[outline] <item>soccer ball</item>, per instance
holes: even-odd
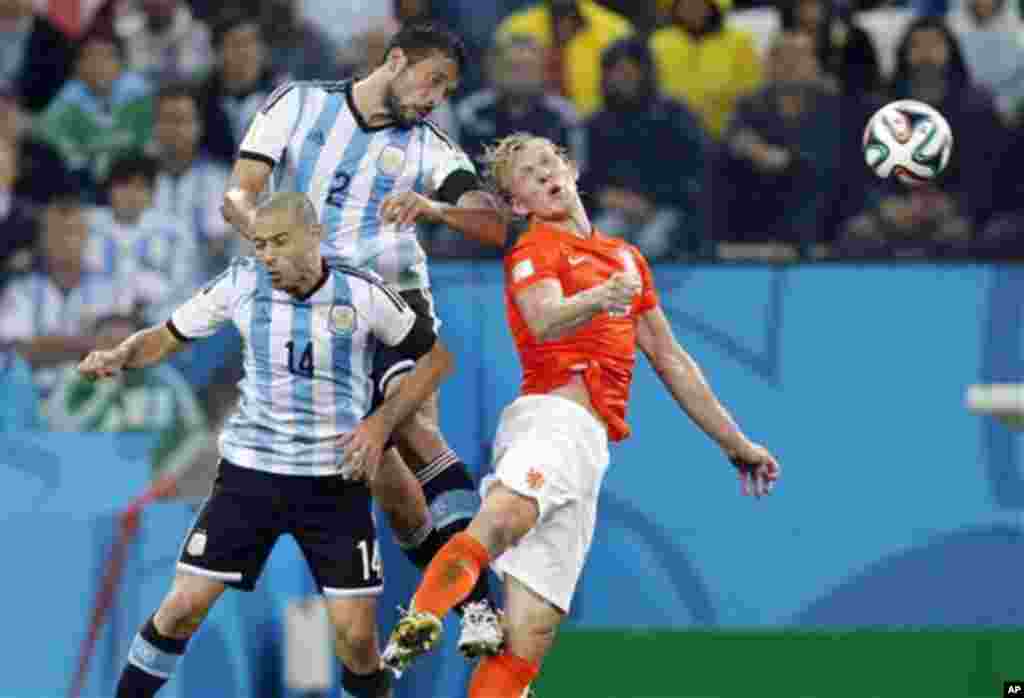
[[[907,185],[917,185],[935,178],[947,167],[953,147],[953,136],[947,121],[938,111],[926,104],[915,100],[899,100],[885,105],[870,118],[865,128],[863,138],[864,157],[868,166],[881,178],[895,177]]]

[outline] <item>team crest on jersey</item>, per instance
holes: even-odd
[[[340,335],[350,335],[354,332],[356,325],[356,311],[351,305],[336,305],[331,308],[329,316],[329,328],[332,333]]]
[[[387,176],[392,177],[398,176],[402,172],[405,162],[405,152],[400,148],[390,145],[383,148],[378,158],[377,166],[381,173]]]

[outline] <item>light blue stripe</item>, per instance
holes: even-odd
[[[302,192],[308,192],[311,179],[322,150],[326,143],[327,136],[337,120],[337,116],[344,102],[344,97],[340,94],[329,94],[313,128],[307,134],[300,153],[297,167],[296,180],[296,190]]]
[[[150,643],[139,634],[135,635],[129,651],[129,658],[131,662],[151,675],[161,678],[168,679],[174,674],[177,665],[182,655],[169,653],[159,649]]]
[[[372,186],[367,205],[364,210],[360,225],[363,240],[370,241],[378,236],[380,225],[379,210],[380,204],[393,188],[394,178],[382,175],[379,169]],[[402,129],[394,132],[395,136],[388,145],[406,151],[414,129]],[[365,265],[379,272],[378,260],[374,259]],[[398,270],[400,275],[404,267],[400,266]]]
[[[337,334],[332,341],[333,365],[333,379],[331,383],[333,390],[333,408],[335,420],[335,433],[342,434],[350,430],[362,415],[356,413],[349,393],[351,389],[352,361],[352,347],[351,336]],[[334,279],[334,302],[336,306],[352,305],[352,293],[345,272],[335,271],[331,273]]]
[[[372,136],[364,131],[356,125],[352,137],[346,145],[340,162],[333,173],[336,178],[341,172],[351,177],[355,176],[369,148]],[[330,256],[336,256],[336,252],[341,246],[336,239],[344,207],[334,206],[328,202],[323,209],[323,223],[325,230],[326,253]]]
[[[313,381],[319,378],[316,374],[317,359],[322,358],[312,354],[314,376],[309,378],[305,374],[293,373],[290,379],[292,383],[292,405],[289,413],[295,421],[294,426],[301,430],[295,440],[306,443],[316,443],[316,437],[314,412],[316,408],[313,397]],[[312,309],[309,303],[293,299],[291,304],[292,316],[292,328],[290,338],[293,343],[292,353],[296,371],[298,370],[303,356],[312,339]],[[309,463],[296,462],[291,465],[308,465]]]
[[[253,353],[253,375],[246,379],[251,380],[258,404],[253,406],[254,411],[262,407],[272,407],[272,358],[270,354],[271,323],[272,313],[272,289],[270,277],[262,266],[257,269],[257,290],[251,306],[252,312],[250,320],[251,349]],[[271,452],[270,434],[267,430],[256,428],[251,431],[254,440],[259,442],[254,452],[265,453]],[[268,459],[256,457],[258,461],[264,461]],[[270,463],[260,463],[264,468]]]
[[[109,274],[116,274],[115,265],[117,256],[116,253],[116,246],[113,237],[105,237],[105,259],[103,271]]]

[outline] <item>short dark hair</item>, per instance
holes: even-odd
[[[163,83],[156,92],[154,102],[164,99],[188,98],[194,101],[198,101],[198,92],[194,83],[186,80],[173,80],[168,82]]]
[[[457,35],[436,22],[416,22],[404,25],[392,39],[385,52],[385,60],[393,49],[400,48],[408,57],[410,63],[415,63],[426,58],[434,52],[439,52],[455,61],[461,74],[465,70],[467,59],[465,44]]]
[[[112,164],[106,179],[106,186],[108,190],[118,183],[138,177],[144,178],[150,187],[154,187],[158,171],[158,166],[156,160],[142,153],[130,152],[118,156]]]
[[[211,43],[214,48],[220,48],[227,33],[243,25],[252,25],[257,28],[262,36],[263,30],[259,20],[251,14],[246,13],[236,7],[231,7],[219,15],[211,28]]]

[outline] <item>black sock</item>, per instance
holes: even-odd
[[[129,658],[118,682],[115,698],[153,698],[159,690],[173,674],[178,662],[185,651],[188,640],[166,637],[160,634],[156,628],[151,617],[142,627],[134,639],[129,651]]]
[[[391,671],[379,670],[371,674],[356,674],[344,667],[342,679],[342,686],[352,698],[383,698],[390,695],[391,679]]]
[[[430,511],[434,527],[418,545],[404,549],[408,559],[421,569],[425,569],[441,547],[454,535],[466,529],[480,507],[480,499],[468,470],[453,451],[448,450],[417,473]],[[469,597],[454,609],[461,615],[464,604],[487,600],[489,595],[489,584],[487,570],[483,570]]]

